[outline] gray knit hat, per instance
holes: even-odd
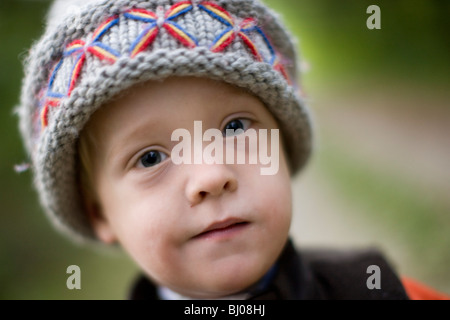
[[[293,174],[307,162],[311,147],[311,124],[297,82],[297,60],[295,44],[275,13],[256,0],[217,0],[213,1],[191,0],[63,0],[55,2],[44,36],[33,47],[27,60],[20,104],[17,110],[20,117],[20,127],[27,150],[31,156],[36,185],[43,207],[59,230],[81,240],[96,239],[83,208],[77,183],[77,140],[81,131],[93,113],[102,105],[122,91],[138,83],[173,76],[200,76],[220,80],[247,89],[261,99],[279,122],[284,138],[289,161]]]

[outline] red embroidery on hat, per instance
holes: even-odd
[[[220,34],[216,38],[210,48],[214,52],[218,52],[222,51],[230,45],[238,35],[249,49],[251,53],[257,61],[264,61],[264,60],[256,45],[250,36],[251,33],[256,32],[262,37],[267,46],[267,47],[271,54],[268,63],[273,63],[274,51],[267,37],[262,30],[258,27],[255,18],[250,18],[244,19],[238,26],[231,15],[224,8],[212,2],[204,1],[198,7],[203,10],[213,17],[227,26],[227,28]]]
[[[76,55],[75,61],[68,84],[67,96],[70,96],[80,75],[86,59],[86,53],[90,52],[101,60],[105,60],[111,63],[114,63],[120,55],[117,51],[99,42],[100,39],[108,30],[119,22],[119,16],[113,16],[104,21],[94,32],[92,36],[92,41],[88,44],[82,40],[75,40],[68,45],[64,54],[65,57],[69,56]]]
[[[193,9],[193,7],[190,1],[183,1],[174,5],[166,11],[163,17],[160,17],[153,12],[142,9],[131,9],[125,12],[124,16],[130,19],[142,21],[148,24],[135,41],[133,42],[129,51],[132,58],[152,44],[158,34],[161,27],[164,27],[168,32],[170,34],[188,48],[192,48],[197,46],[197,39],[189,33],[182,27],[173,20]]]

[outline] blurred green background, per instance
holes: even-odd
[[[401,274],[411,276],[439,290],[450,293],[450,105],[450,1],[429,0],[340,1],[328,0],[266,0],[268,4],[280,13],[298,39],[305,72],[302,82],[314,117],[316,129],[316,148],[314,157],[306,171],[294,180],[295,215],[292,234],[300,246],[354,246],[375,245],[383,249]],[[75,245],[56,232],[44,216],[32,186],[31,172],[17,174],[12,167],[27,160],[17,129],[17,119],[12,110],[18,100],[23,73],[21,63],[31,45],[43,31],[45,13],[51,1],[25,0],[0,0],[0,95],[2,103],[0,118],[0,167],[1,173],[0,196],[1,205],[0,224],[0,299],[123,299],[138,269],[121,252],[105,252]],[[82,290],[66,289],[66,268],[73,263],[81,267]],[[366,27],[367,7],[376,3],[381,9],[381,30],[370,30]]]

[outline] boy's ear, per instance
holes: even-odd
[[[97,237],[104,243],[108,244],[112,244],[116,242],[117,238],[109,222],[104,215],[101,209],[101,205],[92,199],[85,199],[85,206],[88,216],[89,221]]]

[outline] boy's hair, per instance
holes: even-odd
[[[78,175],[78,184],[83,201],[89,200],[94,202],[98,201],[98,196],[95,187],[94,167],[93,160],[94,154],[93,150],[95,149],[96,141],[90,132],[82,132],[78,141],[77,146],[77,160],[78,169],[77,167]]]
[[[284,139],[290,167],[293,175],[304,166],[310,154],[312,139],[310,118],[297,82],[297,55],[294,41],[276,14],[257,0],[218,0],[214,1],[190,0],[72,0],[70,13],[62,0],[57,0],[53,6],[51,19],[42,38],[33,46],[27,60],[20,104],[17,109],[20,119],[21,132],[32,161],[36,187],[42,204],[51,219],[59,229],[79,240],[97,240],[85,213],[77,184],[79,163],[77,143],[81,131],[96,110],[125,90],[139,83],[175,76],[199,76],[222,81],[245,89],[255,95],[266,105],[280,125]]]

